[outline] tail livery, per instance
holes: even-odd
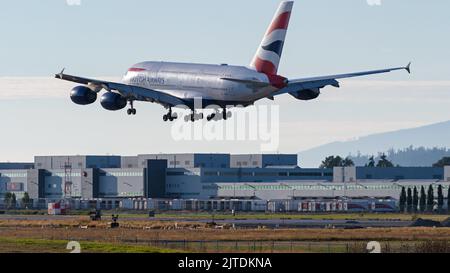
[[[292,1],[286,1],[281,3],[256,53],[250,66],[256,70],[256,71],[270,75],[276,75],[282,53],[284,43],[294,2]]]

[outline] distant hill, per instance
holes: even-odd
[[[406,158],[404,153],[395,159],[394,163],[403,166],[430,166],[444,156],[449,156],[450,140],[450,121],[448,121],[416,128],[406,129],[390,132],[370,135],[349,141],[341,142],[334,142],[304,151],[299,153],[300,167],[318,167],[323,159],[327,156],[334,155],[346,156],[351,155],[358,160],[364,160],[364,155],[372,155],[376,156],[383,152],[387,153],[402,150],[408,152],[411,158]],[[437,147],[446,149],[433,149],[427,152],[423,150],[412,153],[412,147],[434,148]],[[363,163],[354,161],[358,165]]]

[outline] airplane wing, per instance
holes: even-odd
[[[405,67],[400,67],[369,71],[341,74],[325,76],[314,77],[306,78],[299,79],[289,80],[287,87],[277,91],[272,95],[274,96],[289,93],[298,92],[304,90],[320,89],[329,86],[339,87],[338,79],[357,77],[361,76],[377,74],[386,73],[398,70],[405,70],[409,73],[411,73],[411,68],[410,70],[411,62]]]
[[[125,84],[112,82],[93,79],[64,74],[64,69],[61,73],[55,74],[55,78],[56,78],[81,84],[87,85],[94,88],[99,90],[104,89],[108,91],[116,91],[128,99],[134,100],[154,102],[162,105],[165,107],[171,107],[185,104],[182,100],[174,96],[169,95],[156,90],[149,89]]]

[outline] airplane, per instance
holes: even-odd
[[[316,99],[321,93],[321,89],[328,86],[340,88],[339,79],[391,72],[397,70],[406,70],[409,74],[411,63],[404,67],[399,67],[353,73],[293,79],[288,79],[277,73],[279,64],[281,58],[294,1],[282,1],[278,8],[249,67],[224,64],[207,64],[160,62],[144,62],[138,63],[129,68],[120,83],[87,78],[64,74],[64,69],[59,73],[55,75],[56,78],[81,84],[72,89],[70,95],[72,102],[81,105],[93,104],[97,99],[97,95],[102,89],[107,91],[100,97],[100,102],[103,108],[113,111],[121,110],[129,104],[128,115],[137,115],[133,102],[140,101],[157,103],[168,109],[168,113],[163,116],[163,121],[172,121],[178,118],[178,114],[171,111],[173,107],[188,107],[191,114],[184,116],[185,122],[203,119],[203,114],[196,111],[200,110],[214,108],[214,113],[207,116],[207,120],[225,120],[231,117],[231,113],[226,108],[241,106],[247,107],[262,99],[274,100],[275,96],[289,94],[295,98],[304,101]],[[221,114],[218,109],[223,109]]]

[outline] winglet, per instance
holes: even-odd
[[[63,75],[64,75],[65,68],[63,68],[61,72],[57,74],[56,73],[56,78],[58,78],[63,79]]]
[[[411,62],[409,62],[409,63],[405,68],[406,71],[410,74],[411,74],[411,67],[410,69],[411,65]]]

